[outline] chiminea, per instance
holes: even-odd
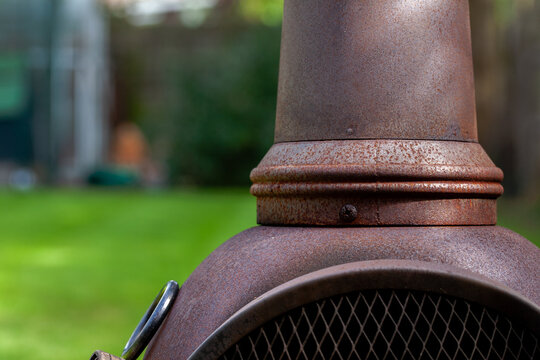
[[[159,300],[173,305],[157,334],[147,330],[146,341],[153,337],[145,356],[147,360],[218,359],[540,359],[540,249],[522,237],[496,225],[496,198],[502,194],[502,173],[491,161],[477,141],[468,1],[464,0],[285,0],[275,139],[275,143],[252,174],[252,192],[257,198],[258,226],[240,233],[219,247],[195,270],[174,298],[160,296],[138,327],[160,326],[147,319],[155,308],[165,314]],[[131,342],[142,342],[139,329]]]

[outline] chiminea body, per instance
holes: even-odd
[[[252,174],[252,193],[257,196],[258,226],[233,237],[210,255],[183,284],[170,313],[146,351],[145,359],[367,359],[455,359],[531,359],[540,357],[540,250],[521,236],[496,225],[496,198],[502,194],[502,172],[496,168],[477,141],[468,2],[464,0],[343,0],[285,0],[275,139],[275,144]]]

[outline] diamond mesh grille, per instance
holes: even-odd
[[[221,356],[221,360],[275,359],[466,359],[540,359],[539,343],[537,337],[531,332],[497,312],[477,304],[453,297],[423,292],[383,290],[371,290],[328,298],[299,307],[265,324],[242,339]]]

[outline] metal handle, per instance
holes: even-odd
[[[90,360],[125,360],[108,353],[98,350],[94,352],[91,357]]]
[[[138,358],[155,334],[164,320],[170,310],[179,290],[179,286],[176,282],[171,280],[163,287],[140,321],[124,348],[122,356],[126,360],[134,360]]]

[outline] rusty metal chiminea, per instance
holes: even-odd
[[[257,216],[260,226],[244,231],[220,246],[198,267],[181,288],[169,314],[146,350],[145,360],[216,359],[540,359],[540,250],[521,236],[496,225],[496,198],[502,194],[502,172],[491,161],[477,141],[468,1],[464,0],[308,0],[285,0],[275,143],[252,174],[252,192],[257,198]]]

